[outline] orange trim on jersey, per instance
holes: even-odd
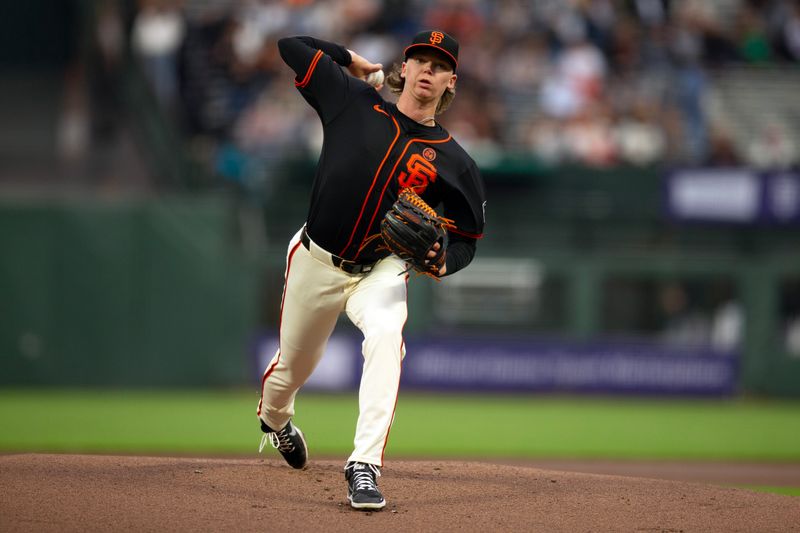
[[[433,144],[438,144],[447,142],[451,140],[452,136],[449,134],[447,138],[438,140],[428,140],[419,138],[415,138],[408,141],[402,152],[396,161],[384,185],[376,207],[371,219],[367,227],[371,227],[379,211],[383,196],[384,196],[387,188],[400,162],[411,145],[416,142],[421,142]],[[366,234],[363,241],[362,239],[362,246],[365,239],[366,239]],[[357,259],[360,250],[354,259]]]
[[[279,346],[276,360],[265,372],[261,381],[261,397],[257,409],[257,414],[260,418],[263,402],[263,391],[265,383],[267,379],[275,369],[280,360],[281,353],[280,348],[280,331],[282,323],[282,318],[284,305],[288,283],[288,278],[293,257],[295,253],[301,244],[299,241],[292,249],[289,254],[287,261],[287,265],[285,275],[285,282],[281,302],[279,318],[279,325],[278,329],[279,333]]]
[[[400,377],[398,377],[398,386],[389,427],[385,436],[381,454],[380,466],[383,467],[385,451],[388,442],[389,436],[395,415],[399,394],[400,382]],[[402,375],[403,351],[405,346],[405,342],[401,335],[400,356],[400,375]],[[408,281],[410,276],[406,273],[405,277],[406,299],[406,306],[408,301]],[[407,320],[407,316],[405,320],[401,329],[404,329]]]
[[[303,88],[307,86],[310,81],[311,76],[316,67],[319,60],[322,57],[323,53],[321,50],[317,50],[317,51],[311,62],[307,71],[302,81],[299,82],[295,81],[295,86],[298,88]]]
[[[380,173],[394,146],[399,138],[400,132],[399,124],[395,118],[379,107],[381,106],[377,104],[373,106],[374,110],[387,116],[393,121],[396,131],[395,137],[389,146],[373,178],[373,181],[366,195],[360,212],[347,243],[338,255],[343,257],[345,252],[352,242],[366,208],[367,203],[374,188]]]
[[[448,231],[454,233],[471,238],[476,239],[480,239],[483,237],[483,233],[479,234],[470,233],[465,231],[460,230],[456,228],[448,228]]]

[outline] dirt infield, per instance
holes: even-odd
[[[341,461],[313,460],[307,471],[293,471],[277,458],[191,458],[24,454],[0,456],[0,531],[327,531],[624,531],[651,532],[708,531],[777,532],[800,531],[800,498],[693,482],[549,470],[527,466],[453,461],[387,461],[380,483],[389,503],[383,511],[368,513],[351,510],[347,504]]]

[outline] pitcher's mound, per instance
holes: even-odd
[[[378,482],[388,502],[383,511],[366,513],[352,510],[347,503],[342,461],[312,460],[307,471],[294,471],[278,459],[240,459],[27,454],[0,456],[0,531],[324,531],[547,531],[664,531],[777,532],[800,531],[800,498],[685,482],[563,472],[505,465],[449,461],[388,461]]]

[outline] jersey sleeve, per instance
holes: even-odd
[[[350,76],[340,67],[347,67],[352,61],[349,51],[341,45],[307,36],[281,38],[277,43],[282,60],[296,73],[295,85],[305,99],[318,113],[323,123],[327,123],[345,107],[355,79]]]
[[[452,233],[449,238],[449,242],[445,259],[447,268],[445,276],[452,275],[465,267],[473,260],[476,250],[476,240],[460,236]]]
[[[473,161],[458,178],[454,186],[448,188],[443,199],[445,217],[454,220],[456,228],[450,232],[472,239],[480,239],[483,234],[485,223],[485,189],[481,175]]]
[[[449,230],[449,242],[446,260],[447,266],[446,275],[451,275],[467,266],[474,258],[477,242],[483,235],[485,223],[485,190],[482,178],[474,162],[470,162],[468,168],[460,175],[455,187],[451,187],[446,191],[443,199],[444,209],[444,216],[454,221],[456,228]]]

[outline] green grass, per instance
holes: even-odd
[[[726,401],[575,398],[513,398],[466,399],[471,405],[465,410],[463,398],[439,398],[427,402],[426,414],[416,421],[403,418],[407,404],[400,405],[398,428],[414,427],[423,432],[437,433],[443,424],[447,438],[435,443],[432,448],[435,453],[445,455],[479,455],[488,448],[494,453],[511,456],[607,458],[796,460],[800,457],[800,403],[762,403],[739,401]],[[424,453],[431,445],[415,438],[416,433],[398,430],[391,443],[404,453]]]
[[[466,396],[401,394],[387,454],[396,457],[531,458],[612,458],[789,461],[800,461],[800,402],[779,401],[570,398],[543,396]],[[260,436],[255,416],[258,394],[252,391],[156,391],[20,389],[0,391],[0,451],[36,451],[124,453],[255,453]],[[350,452],[357,413],[357,394],[333,395],[299,393],[295,420],[306,433],[313,453],[320,455],[342,455]]]
[[[800,496],[800,487],[769,487],[759,486],[755,487],[751,486],[743,487],[749,490],[753,490],[757,492],[768,492],[774,494],[782,494],[785,496]]]
[[[760,492],[779,494],[791,496],[800,496],[800,487],[769,486],[742,486],[739,488]]]
[[[255,420],[255,410],[258,399],[256,393],[177,391],[81,390],[42,390],[0,391],[0,427],[7,429],[0,434],[0,449],[19,451],[128,452],[229,453],[252,451],[259,432]]]

